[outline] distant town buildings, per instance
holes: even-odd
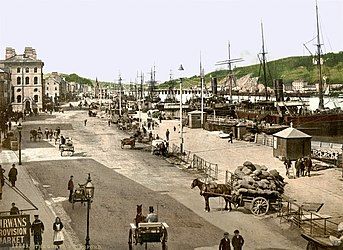
[[[5,70],[0,68],[0,112],[3,111],[4,111],[10,106],[11,102],[11,82],[10,73],[5,71]]]
[[[26,47],[24,53],[19,55],[16,53],[15,49],[7,47],[6,52],[5,59],[0,61],[0,66],[6,71],[10,73],[11,89],[10,95],[12,110],[15,111],[36,112],[43,108],[43,98],[44,94],[43,81],[43,69],[44,63],[39,59],[37,59],[36,51],[31,47]]]
[[[52,73],[48,75],[45,79],[45,91],[46,95],[52,102],[56,104],[57,103],[61,100],[64,100],[66,95],[67,89],[67,82],[56,72],[52,72]]]

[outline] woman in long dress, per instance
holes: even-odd
[[[60,249],[60,245],[62,245],[64,240],[64,237],[62,232],[63,226],[63,225],[59,217],[56,217],[55,222],[53,224],[54,236],[53,240],[53,244],[56,245],[56,249]]]

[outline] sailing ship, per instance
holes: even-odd
[[[343,135],[343,113],[340,108],[330,109],[324,107],[324,102],[322,66],[322,61],[323,63],[320,35],[318,13],[318,5],[316,2],[316,12],[317,48],[316,54],[314,58],[318,69],[319,92],[318,96],[319,100],[319,106],[317,110],[311,112],[307,107],[308,105],[302,101],[284,101],[282,86],[283,85],[282,80],[276,80],[274,83],[276,101],[275,102],[268,100],[266,70],[267,63],[266,62],[263,32],[263,26],[261,23],[262,33],[262,59],[261,61],[264,74],[263,78],[265,86],[265,92],[266,100],[261,102],[254,103],[244,102],[238,107],[236,109],[237,118],[254,119],[252,120],[263,121],[274,124],[292,125],[296,128],[312,136],[332,136]]]

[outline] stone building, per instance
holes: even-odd
[[[37,55],[35,50],[31,47],[26,47],[24,53],[19,55],[16,53],[15,49],[11,48],[6,48],[6,52],[5,59],[0,61],[0,65],[10,72],[11,76],[11,102],[13,111],[23,111],[23,110],[27,113],[31,111],[37,111],[43,109],[43,98],[44,94],[43,81],[43,68],[44,64],[41,60],[37,59]]]
[[[46,77],[44,82],[45,82],[44,86],[45,90],[44,89],[45,94],[52,102],[57,103],[60,101],[65,99],[65,95],[67,90],[67,84],[63,77],[61,76],[56,72],[52,72],[51,74]]]

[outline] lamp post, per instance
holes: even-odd
[[[21,148],[22,136],[21,132],[22,130],[22,126],[20,122],[17,127],[17,129],[19,133],[19,165],[22,165],[21,154]]]
[[[90,250],[90,245],[89,228],[89,215],[91,203],[94,196],[94,185],[90,182],[92,181],[90,175],[90,173],[88,173],[88,177],[87,182],[85,188],[85,194],[87,201],[87,228],[86,241],[85,248],[86,250]]]
[[[178,70],[181,72],[180,83],[180,152],[182,155],[183,151],[183,123],[182,106],[182,79],[183,81],[182,75],[182,71],[184,71],[184,69],[181,63]]]

